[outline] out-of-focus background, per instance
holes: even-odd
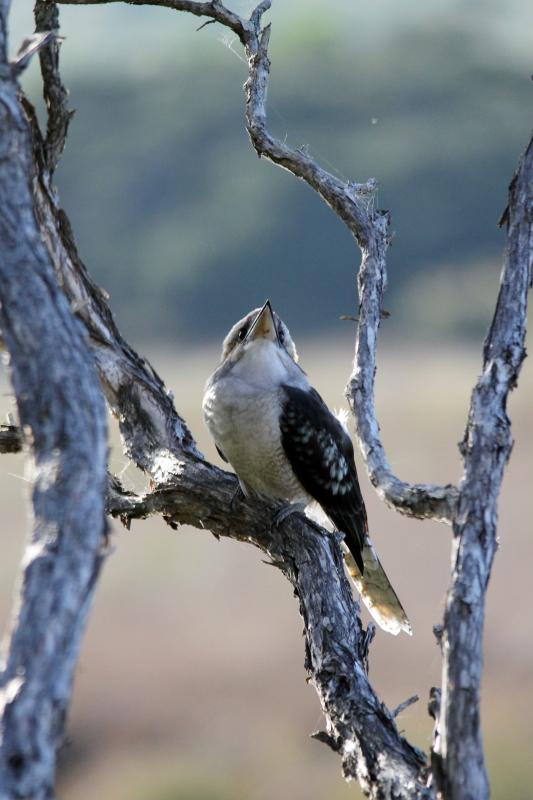
[[[247,73],[238,41],[214,24],[196,33],[201,20],[165,9],[114,6],[61,8],[63,75],[77,111],[57,179],[86,264],[107,292],[121,329],[163,376],[206,455],[217,460],[199,413],[204,380],[218,361],[220,339],[234,320],[269,296],[298,339],[301,363],[330,405],[341,406],[352,353],[353,325],[337,318],[354,312],[357,253],[348,233],[313,193],[293,177],[254,157],[244,130],[241,86]],[[496,222],[505,204],[506,188],[531,126],[530,56],[533,7],[527,0],[434,3],[275,1],[272,11],[270,125],[276,134],[308,150],[327,169],[346,180],[379,180],[378,205],[391,209],[396,236],[389,258],[388,318],[382,327],[376,397],[383,436],[392,465],[402,478],[415,481],[458,481],[462,472],[457,445],[463,434],[470,392],[479,370],[481,344],[496,297],[503,239]],[[343,784],[335,756],[307,735],[324,724],[314,690],[305,684],[301,623],[290,588],[277,572],[262,565],[260,552],[192,530],[173,532],[157,519],[116,530],[82,650],[58,790],[61,800],[207,800],[338,799],[358,796],[358,789]],[[500,509],[500,547],[490,584],[486,623],[483,722],[494,797],[500,800],[530,799],[533,677],[530,487],[532,475],[532,367],[527,361],[509,407],[516,444],[505,480]],[[440,621],[449,568],[450,532],[443,526],[401,518],[378,501],[359,466],[374,536],[385,564],[412,619],[415,636],[395,639],[378,631],[371,653],[371,676],[384,701],[394,706],[416,691],[422,699],[400,716],[399,724],[418,745],[427,749],[432,732],[426,708],[429,687],[439,683],[440,657],[430,628]],[[5,631],[27,524],[28,472],[20,456],[0,459],[0,612]],[[30,4],[17,0],[12,13],[12,50],[33,28]],[[144,480],[122,457],[114,434],[112,462],[125,481],[140,489]],[[39,94],[37,63],[32,65],[23,83],[35,103]],[[14,412],[5,373],[0,411]],[[245,13],[251,5],[235,1],[233,8]]]

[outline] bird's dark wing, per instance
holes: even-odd
[[[296,476],[306,491],[317,501],[336,527],[345,534],[345,542],[363,575],[362,548],[368,528],[366,512],[357,477],[352,442],[341,424],[329,410],[316,390],[305,391],[291,385],[282,385],[280,424],[282,446]]]

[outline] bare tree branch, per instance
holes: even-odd
[[[168,475],[179,473],[182,451],[200,455],[185,423],[176,412],[171,398],[161,379],[145,359],[141,358],[120,335],[106,301],[105,293],[93,282],[79,257],[68,217],[61,208],[51,179],[64,145],[52,147],[53,156],[46,158],[41,155],[46,149],[46,141],[42,142],[35,111],[26,100],[25,108],[33,129],[36,161],[41,164],[35,189],[36,208],[42,235],[51,256],[59,281],[71,303],[71,308],[87,329],[106,397],[119,422],[126,453],[143,469],[163,482]],[[65,137],[70,113],[66,108],[66,92],[59,73],[58,49],[41,60],[44,93],[48,110],[48,130],[62,130]],[[36,23],[44,28],[52,26],[56,35],[59,28],[56,3],[45,0],[37,0],[35,8]]]
[[[120,0],[130,5],[151,5],[191,13],[196,16],[207,16],[229,28],[238,36],[243,43],[248,27],[247,21],[229,10],[218,0],[210,0],[210,2],[198,2],[191,0]],[[58,0],[62,4],[79,5],[108,4],[118,0]],[[40,0],[44,3],[49,0]]]
[[[345,223],[356,239],[361,249],[362,259],[359,276],[360,313],[354,369],[347,393],[354,415],[361,449],[372,481],[381,497],[403,513],[418,517],[431,517],[451,523],[457,492],[453,486],[409,485],[395,477],[387,462],[380,439],[374,401],[374,384],[376,343],[381,314],[382,295],[386,282],[385,257],[389,242],[389,213],[374,210],[373,203],[376,185],[373,179],[364,184],[341,181],[319,167],[305,151],[292,149],[271,136],[266,127],[266,101],[270,63],[268,57],[270,25],[260,32],[256,27],[256,35],[245,38],[245,46],[249,61],[249,78],[245,86],[247,126],[254,147],[260,156],[264,156],[307,182]],[[269,3],[262,3],[254,13],[258,26],[263,12],[269,7]]]
[[[59,28],[59,14],[56,4],[47,0],[36,0],[34,12],[37,33],[50,33],[46,46],[42,48],[39,54],[43,82],[44,98],[48,113],[46,138],[43,143],[43,155],[46,169],[52,177],[62,153],[68,133],[68,126],[75,111],[68,108],[68,92],[62,82],[59,73],[59,50],[61,41],[57,35]]]
[[[380,437],[374,402],[374,379],[376,367],[377,338],[381,316],[382,297],[386,284],[385,254],[388,244],[388,214],[373,217],[372,224],[374,242],[368,253],[364,253],[358,277],[359,299],[359,322],[357,331],[354,366],[347,388],[347,396],[354,415],[360,449],[365,460],[369,476],[380,497],[399,511],[418,518],[429,517],[451,524],[454,516],[458,493],[454,486],[448,485],[443,487],[425,484],[411,485],[399,480],[393,473],[388,463]]]
[[[36,33],[24,39],[19,49],[15,58],[10,64],[11,70],[13,77],[18,77],[26,68],[29,64],[33,56],[37,53],[50,41],[52,34],[48,32],[46,33]]]
[[[193,438],[186,424],[175,410],[172,398],[160,377],[147,361],[136,353],[121,336],[106,303],[104,294],[92,281],[78,255],[69,221],[65,213],[57,204],[53,195],[47,191],[43,181],[36,188],[36,205],[43,236],[52,258],[59,279],[75,313],[86,327],[106,398],[119,423],[125,452],[143,470],[147,472],[158,482],[163,482],[173,475],[180,475],[184,455],[200,456]]]
[[[257,154],[286,169],[310,185],[345,224],[357,240],[362,252],[362,260],[359,275],[360,301],[360,316],[354,370],[350,381],[348,395],[354,413],[360,445],[372,481],[382,498],[403,513],[417,517],[431,517],[451,524],[458,491],[451,485],[443,487],[422,484],[410,485],[395,477],[385,457],[375,413],[374,394],[375,352],[385,278],[385,257],[389,242],[389,214],[373,210],[373,197],[376,187],[375,181],[371,180],[364,184],[342,181],[321,168],[303,149],[294,149],[273,137],[266,127],[266,104],[270,63],[268,56],[270,25],[261,28],[262,15],[270,8],[271,0],[263,0],[254,10],[248,20],[239,17],[228,10],[221,2],[199,3],[168,0],[168,7],[212,18],[236,31],[248,57],[249,76],[245,85],[247,130]],[[147,3],[142,4],[167,5],[167,1],[151,0]],[[63,3],[85,4],[78,0],[59,0]],[[114,0],[90,0],[91,5]]]
[[[356,778],[370,798],[428,798],[432,796],[426,788],[424,775],[425,757],[398,734],[392,713],[379,701],[369,683],[365,668],[368,643],[357,616],[358,608],[343,570],[342,556],[335,538],[323,531],[319,532],[303,515],[292,514],[279,529],[270,523],[283,504],[257,499],[243,499],[233,513],[229,511],[236,484],[234,476],[200,460],[194,463],[189,459],[179,479],[167,487],[160,487],[142,499],[122,493],[117,484],[111,489],[109,501],[110,512],[123,519],[143,518],[153,513],[161,513],[170,525],[185,524],[209,530],[217,535],[251,543],[263,550],[293,585],[299,600],[303,619],[306,645],[306,667],[319,696],[327,723],[327,736],[341,757],[345,778]]]
[[[7,660],[0,671],[0,798],[43,800],[53,797],[57,747],[61,744],[81,635],[103,557],[105,469],[107,455],[105,409],[93,364],[80,326],[71,314],[65,297],[58,286],[35,219],[31,187],[34,176],[30,130],[18,100],[18,88],[6,60],[5,35],[7,6],[0,5],[0,117],[2,141],[0,165],[0,317],[3,339],[10,357],[10,368],[21,423],[31,446],[33,479],[33,532],[25,552],[19,604],[14,618]],[[12,425],[2,430],[14,446]]]
[[[419,701],[419,696],[415,694],[411,696],[401,703],[395,708],[391,712],[394,718],[398,717],[404,711],[412,705]]]
[[[260,500],[244,501],[231,511],[231,503],[237,484],[235,477],[207,463],[191,451],[181,450],[177,439],[173,454],[167,449],[168,433],[177,417],[169,397],[162,385],[146,399],[144,387],[151,384],[151,368],[137,356],[135,361],[123,358],[123,346],[108,337],[106,362],[100,356],[100,341],[91,342],[110,403],[120,417],[129,417],[137,420],[134,432],[130,422],[122,427],[125,442],[131,457],[154,478],[157,486],[142,498],[122,492],[116,481],[110,485],[108,509],[125,522],[160,512],[170,525],[187,524],[254,544],[266,552],[291,580],[299,598],[308,644],[306,666],[319,695],[331,734],[337,743],[345,774],[359,779],[370,795],[380,787],[377,797],[390,797],[407,798],[427,796],[422,769],[423,757],[398,734],[393,718],[373,692],[362,666],[366,644],[348,582],[341,569],[342,561],[338,545],[326,535],[317,538],[317,527],[302,518],[289,518],[281,531],[272,530],[270,521],[280,506]],[[79,296],[85,289],[86,273],[78,272],[65,249],[57,263],[69,270],[68,295]],[[100,297],[97,306],[85,305],[82,314],[90,307],[94,328],[104,324],[95,314],[105,306]],[[107,382],[105,366],[112,363],[116,372],[113,384]],[[40,210],[47,219],[52,211]],[[39,195],[39,205],[45,201],[44,195]],[[56,246],[63,246],[58,236]],[[332,572],[332,559],[337,566]]]
[[[119,419],[126,453],[152,477],[155,487],[141,499],[122,491],[116,479],[109,482],[108,508],[124,521],[160,512],[171,525],[186,524],[252,543],[264,550],[295,586],[304,620],[307,645],[306,665],[323,705],[329,736],[335,740],[346,777],[357,777],[370,796],[408,798],[430,796],[425,788],[424,757],[399,735],[392,714],[382,705],[369,684],[364,667],[370,638],[362,631],[337,542],[302,517],[288,520],[281,531],[271,529],[270,520],[278,506],[258,499],[240,504],[236,510],[230,512],[230,502],[235,493],[236,478],[203,461],[183,420],[178,416],[164,384],[146,361],[138,356],[121,338],[101,291],[93,284],[78,255],[68,220],[58,205],[55,192],[49,190],[48,174],[35,184],[35,203],[42,233],[60,281],[75,313],[85,324],[108,402]],[[38,139],[37,124],[30,105],[25,105]],[[242,26],[247,30],[251,24],[245,21]]]
[[[483,658],[482,643],[485,597],[497,543],[497,505],[504,469],[512,449],[510,422],[506,410],[508,394],[516,386],[521,364],[526,355],[525,346],[527,300],[532,274],[533,244],[533,141],[532,137],[511,183],[507,215],[507,246],[495,314],[484,345],[483,371],[473,391],[468,422],[462,446],[464,468],[456,517],[454,522],[453,571],[447,598],[442,639],[443,669],[439,748],[435,755],[441,762],[436,774],[440,779],[439,788],[449,800],[481,800],[489,795],[480,726],[480,690]]]

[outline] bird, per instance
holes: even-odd
[[[262,307],[254,309],[232,326],[223,343],[221,361],[207,381],[203,399],[204,420],[222,459],[234,468],[243,495],[248,496],[257,493],[287,502],[287,510],[304,508],[310,518],[345,535],[342,543],[346,567],[363,601],[380,628],[395,635],[402,631],[412,634],[410,622],[380,562],[369,535],[367,515],[356,471],[353,445],[343,420],[331,412],[298,363],[298,354],[288,328],[267,300]]]

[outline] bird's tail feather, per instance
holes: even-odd
[[[363,549],[364,575],[362,576],[351,553],[345,547],[344,557],[347,569],[364,603],[374,619],[382,629],[396,636],[402,630],[412,636],[412,629],[408,618],[381,564],[374,548],[369,538],[367,536]]]
[[[412,636],[412,629],[408,618],[380,562],[370,538],[366,535],[362,552],[364,576],[360,571],[346,544],[343,543],[344,558],[347,569],[364,603],[379,626],[387,632],[396,635],[402,630]],[[327,529],[332,530],[332,524],[318,503],[311,501],[306,508],[306,514],[312,519]]]

